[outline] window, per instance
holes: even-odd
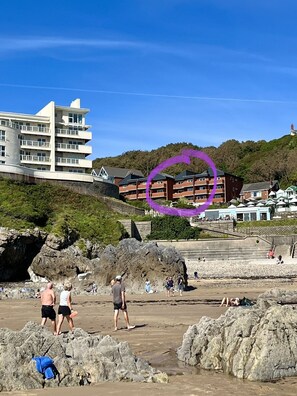
[[[0,146],[0,157],[5,157],[5,146]]]
[[[0,141],[5,141],[5,131],[4,130],[0,130]]]
[[[73,113],[69,113],[69,123],[75,123],[82,124],[82,114]]]
[[[250,217],[251,221],[256,221],[257,219],[256,213],[255,212],[251,212],[253,213],[250,213]]]

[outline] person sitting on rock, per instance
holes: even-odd
[[[153,291],[151,287],[150,281],[147,279],[146,278],[145,287],[145,292],[148,293],[153,293]]]

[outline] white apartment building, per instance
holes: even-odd
[[[89,130],[90,126],[86,122],[86,115],[90,109],[80,108],[80,99],[76,99],[68,106],[60,106],[51,101],[35,115],[5,112],[0,112],[0,171],[2,163],[3,168],[10,168],[27,169],[31,174],[38,173],[39,177],[46,177],[51,174],[50,178],[54,178],[53,173],[57,176],[62,173],[66,176],[64,172],[72,173],[73,179],[77,179],[74,174],[85,174],[87,170],[92,168],[92,161],[85,158],[92,153],[92,146],[86,145],[92,138],[92,134]],[[64,179],[71,179],[70,175]],[[40,176],[43,171],[45,176]]]

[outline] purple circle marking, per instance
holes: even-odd
[[[169,158],[160,164],[151,171],[147,179],[146,188],[146,200],[150,207],[156,211],[165,214],[173,216],[180,216],[187,217],[196,216],[206,210],[212,202],[216,191],[217,183],[217,171],[214,163],[208,155],[200,151],[189,149],[183,150],[181,155]],[[150,186],[153,179],[156,175],[165,169],[171,166],[180,163],[191,164],[191,157],[195,157],[200,159],[207,163],[212,170],[213,171],[214,183],[212,190],[206,202],[197,208],[193,209],[183,209],[166,207],[158,204],[151,199],[150,194]]]

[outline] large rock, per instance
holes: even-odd
[[[151,242],[147,243],[138,241],[133,239],[125,239],[120,242],[117,247],[109,245],[105,249],[100,256],[100,260],[92,262],[94,265],[93,270],[96,283],[104,285],[109,285],[112,278],[119,274],[123,276],[125,280],[125,285],[133,292],[143,291],[146,278],[150,280],[156,290],[162,290],[164,281],[167,276],[171,276],[176,278],[181,273],[186,281],[187,279],[186,267],[183,257],[174,248],[158,246],[156,242]]]
[[[297,293],[273,290],[260,295],[254,307],[230,307],[225,314],[216,319],[202,317],[199,323],[189,327],[183,338],[183,342],[177,353],[179,359],[191,365],[198,366],[205,369],[220,370],[237,377],[251,380],[268,381],[284,377],[297,375]]]
[[[84,256],[80,250],[74,245],[74,241],[63,238],[57,237],[51,234],[49,234],[46,239],[44,244],[37,255],[33,258],[30,270],[37,276],[56,281],[61,281],[66,278],[75,278],[80,273],[89,271],[89,266],[90,260]]]
[[[168,382],[167,375],[154,369],[145,361],[133,355],[129,346],[126,342],[119,342],[109,336],[92,336],[80,329],[75,329],[74,332],[55,337],[49,331],[30,321],[20,332],[15,332],[8,329],[0,329],[0,390],[12,391],[47,387],[68,386],[80,386],[93,384],[100,381],[126,381],[149,382]],[[53,359],[58,372],[56,379],[45,380],[42,375],[36,371],[35,364],[32,357],[44,355],[48,356]]]

